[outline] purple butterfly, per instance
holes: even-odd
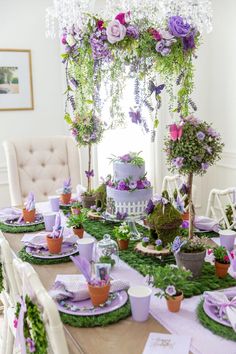
[[[139,110],[136,111],[136,112],[132,110],[129,113],[129,115],[131,119],[132,123],[139,124],[141,123],[141,114]]]
[[[155,93],[156,98],[159,94],[160,96],[160,94],[165,87],[165,86],[166,85],[162,84],[158,86],[155,85],[153,81],[151,81],[149,82],[149,86],[150,96],[154,91]]]
[[[117,221],[118,220],[123,220],[129,215],[125,212],[123,213],[118,211],[116,214]]]
[[[87,178],[94,177],[94,171],[92,170],[88,171],[85,171],[86,176]]]

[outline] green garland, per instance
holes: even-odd
[[[47,335],[44,324],[41,318],[41,314],[36,303],[35,305],[27,294],[25,300],[27,310],[24,315],[24,335],[25,339],[29,339],[33,341],[35,346],[34,354],[43,354],[47,353],[48,346]],[[16,311],[15,315],[18,320],[21,307],[21,303],[17,303]],[[29,346],[26,341],[26,349],[27,353],[31,353]]]
[[[109,313],[93,316],[79,316],[67,314],[60,312],[61,319],[63,323],[76,327],[84,327],[89,328],[87,327],[106,326],[115,323],[130,316],[131,312],[130,304],[128,301],[125,305],[118,309]]]
[[[0,229],[2,232],[11,233],[22,233],[35,232],[40,231],[45,229],[45,227],[44,223],[36,224],[38,225],[26,226],[13,226],[7,225],[3,223],[0,223]]]
[[[203,299],[199,304],[197,308],[197,315],[198,319],[203,326],[208,329],[215,334],[229,340],[236,341],[236,334],[232,328],[228,327],[216,322],[206,315],[203,308]]]
[[[54,264],[67,263],[71,261],[70,257],[69,256],[61,258],[51,259],[43,259],[34,257],[26,252],[26,247],[23,247],[18,253],[19,258],[26,262],[37,265],[50,265]],[[80,253],[77,253],[73,255],[75,256],[79,254]]]

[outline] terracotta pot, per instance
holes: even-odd
[[[189,212],[184,212],[182,215],[182,220],[185,221],[189,221]]]
[[[120,250],[124,250],[128,249],[129,242],[129,238],[128,240],[119,239],[117,240],[119,247]]]
[[[23,218],[25,222],[34,222],[35,220],[36,210],[34,209],[29,211],[24,208],[23,211]]]
[[[83,196],[82,199],[82,204],[83,208],[91,209],[90,208],[90,207],[96,204],[96,196],[94,195],[92,196]]]
[[[90,295],[91,300],[93,305],[96,306],[98,306],[105,303],[107,301],[109,294],[110,288],[110,284],[104,285],[106,286],[99,287],[88,284],[88,288]]]
[[[84,233],[84,229],[82,228],[77,228],[73,227],[73,230],[74,234],[80,238],[83,238]]]
[[[196,253],[187,253],[181,252],[181,251],[176,254],[175,255],[176,263],[178,267],[184,267],[192,272],[193,278],[199,277],[201,274],[202,268],[203,266],[206,253],[205,249],[204,251]]]
[[[81,212],[81,208],[77,207],[71,207],[71,211],[73,215],[79,215]]]
[[[62,203],[65,204],[69,204],[71,199],[71,193],[66,193],[68,194],[61,194],[60,198]]]
[[[230,264],[226,264],[220,263],[216,261],[215,262],[215,271],[216,275],[220,278],[224,278],[227,276],[229,265],[230,267]]]
[[[51,254],[58,254],[62,251],[61,250],[62,245],[63,237],[53,238],[49,236],[51,235],[48,235],[47,238],[47,245],[49,250]]]
[[[166,299],[167,306],[169,311],[172,312],[179,312],[182,300],[183,300],[183,294],[181,293],[180,295]]]

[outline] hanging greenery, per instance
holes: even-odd
[[[144,132],[151,132],[154,139],[158,122],[158,111],[161,106],[161,94],[165,87],[170,97],[170,110],[185,116],[196,110],[196,106],[190,97],[193,90],[194,83],[193,76],[194,72],[193,59],[200,42],[200,34],[196,28],[179,16],[171,16],[157,26],[144,19],[132,17],[131,12],[117,14],[114,20],[102,19],[87,13],[86,24],[80,27],[65,28],[62,37],[62,42],[65,46],[65,52],[62,56],[66,69],[67,90],[66,109],[66,120],[70,124],[70,128],[77,141],[81,142],[81,135],[89,122],[93,125],[94,117],[108,117],[107,107],[109,107],[109,118],[105,123],[105,128],[113,128],[124,124],[126,116],[134,123],[141,126]],[[132,96],[127,88],[127,82],[132,82],[134,90]],[[129,102],[134,102],[129,108],[125,107],[124,100],[129,95]],[[78,132],[78,126],[82,124],[82,130]],[[81,121],[86,120],[86,125]]]

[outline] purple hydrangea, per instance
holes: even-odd
[[[206,161],[204,164],[204,161],[201,165],[202,170],[206,171],[209,167],[209,165]]]
[[[129,25],[126,30],[126,35],[129,37],[133,37],[131,38],[138,39],[139,37],[139,31],[137,27],[132,25]]]
[[[168,296],[172,297],[172,296],[176,295],[176,290],[174,286],[173,285],[169,285],[165,290],[165,292]]]
[[[201,131],[197,132],[197,137],[199,141],[203,141],[205,138],[205,133]]]
[[[145,211],[148,215],[152,213],[155,207],[155,206],[152,200],[150,199],[145,210]]]
[[[90,43],[92,50],[93,57],[95,60],[100,59],[105,59],[110,60],[111,58],[111,53],[107,46],[107,43],[104,43],[103,39],[101,38],[97,38],[96,32],[95,34],[92,34],[90,38]]]
[[[183,166],[184,158],[182,157],[177,157],[172,160],[172,164],[175,165],[176,168],[181,168]]]

